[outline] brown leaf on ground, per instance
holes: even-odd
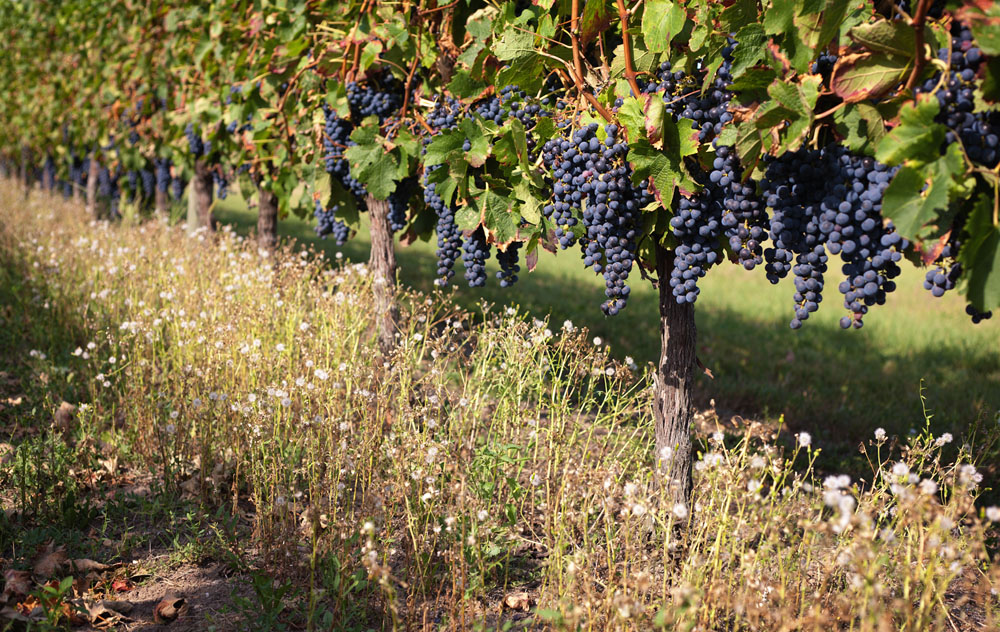
[[[101,572],[116,568],[121,565],[109,565],[97,562],[89,559],[82,558],[80,559],[69,560],[70,567],[74,573],[80,573]]]
[[[54,427],[60,430],[65,434],[69,432],[73,429],[75,418],[76,406],[64,401],[63,401],[57,410],[54,415],[53,423]]]
[[[132,604],[127,602],[107,601],[101,601],[90,604],[87,609],[87,613],[89,621],[95,628],[107,628],[131,621],[124,615],[132,609]]]
[[[506,595],[503,602],[506,607],[516,610],[528,611],[530,608],[532,600],[528,593],[523,591],[519,592],[516,592]]]
[[[133,586],[127,578],[121,578],[121,577],[113,580],[111,584],[111,590],[117,592],[125,592],[131,590]]]
[[[27,571],[10,569],[4,572],[5,587],[3,592],[0,596],[0,602],[7,601],[12,597],[16,597],[21,598],[27,596],[32,591],[32,583],[31,574]]]
[[[186,601],[183,597],[172,595],[166,595],[157,605],[154,609],[154,622],[160,624],[168,624],[187,613],[188,609],[188,605]]]
[[[64,545],[56,546],[51,541],[48,544],[40,548],[39,553],[33,564],[33,573],[37,576],[43,578],[48,578],[55,574],[68,560]]]

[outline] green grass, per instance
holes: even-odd
[[[774,419],[782,415],[790,428],[808,430],[827,440],[856,444],[878,426],[904,435],[921,415],[920,389],[922,380],[935,432],[960,430],[979,417],[992,418],[1000,408],[1000,317],[974,326],[964,312],[963,300],[958,295],[935,299],[921,287],[923,272],[906,265],[898,287],[884,306],[873,307],[862,330],[841,331],[838,322],[843,312],[834,265],[827,279],[826,304],[798,331],[790,330],[792,284],[790,280],[773,287],[759,270],[750,272],[728,265],[713,269],[704,281],[696,310],[699,335],[699,358],[715,378],[699,377],[698,398],[704,407],[713,399],[721,415]],[[659,350],[656,292],[649,283],[635,276],[628,308],[612,319],[602,315],[603,280],[583,267],[576,249],[555,254],[541,252],[537,268],[531,273],[523,270],[515,287],[501,290],[492,273],[498,269],[494,258],[490,263],[489,286],[483,289],[456,288],[453,299],[464,308],[475,308],[482,300],[499,305],[517,304],[539,317],[550,313],[555,327],[567,319],[607,341],[616,357],[632,356],[639,363],[656,361]],[[426,291],[433,289],[436,245],[428,241],[397,248],[402,283]],[[279,223],[279,233],[332,254],[341,249],[347,260],[367,261],[369,240],[364,229],[342,248],[316,237],[312,223],[289,217]],[[216,216],[245,235],[255,225],[256,213],[235,196],[217,205]],[[457,272],[454,287],[463,280]]]

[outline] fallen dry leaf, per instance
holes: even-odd
[[[130,590],[134,587],[127,578],[115,578],[111,583],[111,590],[118,592],[125,592]]]
[[[63,401],[55,413],[54,418],[53,425],[65,434],[71,431],[73,427],[73,423],[75,418],[76,406],[64,401]]]
[[[94,572],[100,572],[115,568],[119,565],[109,565],[97,562],[89,559],[82,558],[80,559],[69,560],[70,568],[75,572],[85,573]]]
[[[167,624],[172,622],[181,616],[187,613],[189,607],[186,601],[183,597],[172,595],[166,595],[157,605],[154,609],[154,622],[158,624]]]
[[[33,564],[33,571],[36,576],[47,579],[56,573],[67,561],[67,557],[64,546],[55,546],[51,541],[39,550],[39,554],[36,558]]]
[[[531,599],[528,593],[523,591],[507,594],[504,599],[504,605],[511,609],[517,610],[528,611],[531,605]]]
[[[187,494],[194,496],[198,495],[200,492],[200,482],[198,476],[195,476],[181,483],[180,488]]]
[[[133,607],[129,602],[101,601],[89,605],[87,611],[89,622],[97,628],[108,628],[131,620],[124,616]],[[119,608],[111,607],[118,604]],[[128,607],[122,611],[121,607]]]
[[[32,586],[31,574],[27,571],[10,569],[4,572],[5,587],[1,598],[8,601],[10,596],[21,597],[25,597],[31,592]]]

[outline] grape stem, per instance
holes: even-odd
[[[572,12],[570,33],[575,67],[574,77],[574,83],[579,93],[583,95],[591,104],[600,115],[609,123],[613,122],[613,116],[597,99],[585,86],[583,71],[582,59],[579,40],[579,0],[572,0],[571,8]]]
[[[912,25],[914,30],[915,42],[915,52],[916,54],[914,67],[905,86],[905,90],[912,90],[919,79],[925,65],[926,59],[925,51],[924,28],[927,14],[932,0],[920,0],[913,18]]]
[[[625,69],[625,76],[633,92],[634,96],[638,97],[641,93],[636,80],[636,72],[634,68],[630,36],[628,29],[628,14],[623,0],[617,0],[617,7],[621,23],[621,27],[623,40]]]

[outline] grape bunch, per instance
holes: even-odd
[[[403,84],[388,72],[384,72],[379,75],[373,76],[364,82],[348,82],[347,87],[347,98],[351,113],[352,120],[359,121],[368,116],[376,115],[381,123],[399,110],[402,105],[403,95]]]
[[[171,161],[168,159],[155,159],[154,163],[155,167],[155,185],[157,190],[164,193],[168,191],[171,183]]]
[[[155,181],[155,177],[154,172],[146,168],[144,168],[139,170],[139,182],[141,191],[140,195],[142,199],[149,200],[154,195]]]
[[[607,300],[601,306],[606,315],[614,315],[624,308],[630,291],[626,281],[635,260],[636,240],[640,211],[652,200],[646,181],[635,186],[631,181],[631,169],[626,160],[628,145],[618,137],[618,126],[610,123],[604,127],[605,138],[603,142],[597,137],[598,125],[593,123],[565,137],[551,139],[542,148],[543,163],[551,170],[553,178],[553,201],[542,209],[544,213],[556,226],[555,234],[562,248],[569,248],[577,239],[575,228],[582,218],[583,235],[579,238],[585,265],[604,275]]]
[[[388,196],[388,204],[389,208],[388,217],[390,228],[394,233],[403,230],[407,224],[407,212],[409,205],[409,200],[412,192],[416,184],[416,179],[411,177],[404,180],[398,183],[396,189]]]
[[[350,135],[354,128],[351,122],[338,116],[335,110],[324,105],[325,124],[323,141],[325,168],[346,190],[354,196],[361,211],[366,209],[365,199],[367,192],[363,185],[351,176],[349,162],[344,155],[346,148],[355,145],[354,141],[350,140]]]
[[[941,59],[950,63],[950,72],[943,81],[940,73],[925,81],[916,92],[934,93],[940,105],[940,111],[936,121],[949,127],[945,143],[950,144],[960,140],[970,160],[992,170],[1000,161],[1000,112],[995,110],[975,111],[973,81],[984,60],[982,52],[974,45],[972,32],[968,27],[957,22],[952,25],[952,49],[950,56],[947,48],[939,49],[938,54]]]
[[[203,140],[196,130],[192,123],[188,123],[185,129],[185,134],[187,138],[191,154],[196,157],[200,157],[206,155],[210,152],[210,143]]]
[[[468,283],[469,287],[484,287],[486,282],[486,261],[490,256],[490,249],[484,229],[480,226],[471,232],[465,239],[463,246],[464,252],[462,256],[464,266],[466,271],[464,276]]]
[[[453,266],[458,257],[463,242],[455,218],[456,209],[450,204],[446,204],[436,190],[436,183],[428,181],[430,174],[442,165],[434,165],[427,168],[424,177],[424,201],[437,217],[436,230],[438,247],[436,253],[438,261],[436,285],[442,286],[447,285],[454,273]]]
[[[516,282],[518,278],[517,274],[520,270],[518,263],[519,250],[521,246],[521,242],[514,242],[508,245],[506,249],[497,251],[497,260],[501,269],[496,274],[502,288],[510,287]]]
[[[890,221],[882,217],[882,197],[895,171],[869,157],[854,155],[840,145],[830,145],[820,150],[803,149],[785,154],[771,162],[761,183],[767,204],[773,211],[770,226],[774,246],[764,251],[768,279],[775,284],[791,271],[795,277],[795,316],[790,325],[797,329],[822,300],[823,276],[827,268],[828,254],[840,256],[843,262],[841,270],[846,279],[838,286],[850,315],[841,319],[841,326],[860,328],[869,307],[883,303],[896,286],[893,279],[901,273],[898,263],[909,243],[898,234]]]
[[[339,209],[337,204],[326,210],[321,200],[315,199],[315,206],[314,215],[317,221],[316,232],[319,237],[324,238],[328,236],[332,236],[337,246],[341,246],[345,244],[349,237],[350,233],[349,227],[344,223],[336,218],[336,214]]]
[[[213,181],[217,191],[217,197],[222,200],[227,199],[229,188],[229,182],[227,177],[221,167],[216,167],[212,172]]]
[[[961,233],[964,228],[965,217],[963,217],[955,222],[951,239],[947,242],[933,262],[934,267],[926,273],[923,287],[935,297],[939,298],[956,287],[963,271],[962,264],[956,261],[961,244],[954,236]],[[981,312],[969,303],[966,307],[966,312],[975,324],[992,317],[992,311]]]

